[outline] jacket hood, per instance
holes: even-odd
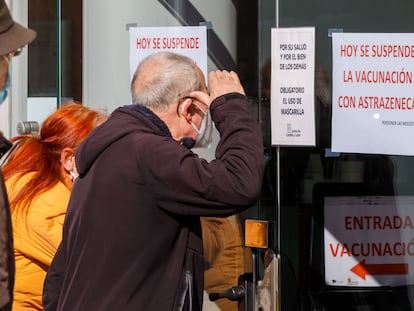
[[[91,133],[77,149],[75,154],[76,158],[76,164],[78,171],[81,176],[87,173],[87,172],[101,152],[116,141],[129,134],[136,131],[143,132],[153,132],[154,134],[171,137],[169,129],[161,119],[150,110],[142,106],[132,105],[121,107],[113,111],[108,120],[92,131]]]

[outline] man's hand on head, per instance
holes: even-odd
[[[192,92],[188,95],[204,103],[208,108],[214,99],[222,95],[236,92],[245,95],[245,92],[237,74],[233,71],[229,72],[225,70],[222,71],[218,70],[216,71],[212,71],[209,73],[209,77],[210,95],[203,92]]]
[[[245,95],[244,87],[242,86],[238,76],[233,70],[229,72],[225,70],[221,71],[217,70],[218,71],[213,71],[209,73],[209,77],[210,97],[213,101],[215,98],[225,94],[236,92]]]

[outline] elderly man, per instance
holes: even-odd
[[[133,105],[121,107],[115,110],[107,121],[94,131],[77,150],[76,161],[80,175],[74,184],[64,226],[62,243],[49,270],[43,294],[45,310],[74,311],[98,310],[197,311],[202,309],[204,265],[200,216],[226,217],[244,210],[256,202],[260,194],[263,171],[263,148],[260,128],[251,111],[251,106],[235,72],[215,71],[209,73],[209,94],[201,71],[191,59],[174,53],[160,52],[149,56],[141,62],[132,80],[131,87]],[[190,150],[195,145],[208,145],[213,120],[220,134],[215,160],[208,162]]]
[[[36,32],[17,23],[13,20],[7,6],[3,0],[0,0],[0,104],[4,102],[8,94],[8,89],[10,85],[10,78],[8,72],[10,59],[14,56],[18,55],[23,47],[33,41],[36,36]],[[13,244],[10,213],[7,196],[4,184],[3,177],[0,172],[0,267],[0,311],[11,310],[13,295],[14,273],[14,265]],[[0,141],[7,144],[7,140],[2,137]]]

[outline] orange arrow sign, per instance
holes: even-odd
[[[351,267],[351,271],[360,277],[365,280],[367,274],[368,275],[403,275],[408,274],[408,264],[404,263],[396,264],[366,264],[364,259],[352,268]]]

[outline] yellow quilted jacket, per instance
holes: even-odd
[[[30,310],[43,310],[42,303],[42,292],[44,280],[49,267],[62,237],[62,227],[70,194],[70,190],[62,183],[58,183],[48,191],[37,196],[32,202],[26,213],[12,213],[12,225],[13,229],[15,262],[16,266],[14,292],[13,311]],[[6,181],[6,184],[10,202],[17,192],[31,177],[32,173],[25,175],[16,182],[15,176]]]

